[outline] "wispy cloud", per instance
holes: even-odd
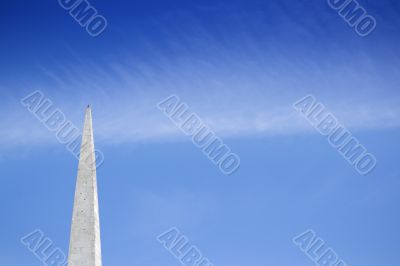
[[[83,56],[68,48],[69,58],[67,62],[54,60],[52,64],[39,65],[36,74],[19,82],[14,82],[13,87],[20,88],[12,96],[1,99],[4,103],[1,108],[2,113],[7,115],[0,118],[0,142],[9,146],[18,145],[42,144],[54,142],[54,136],[48,133],[35,118],[19,105],[18,100],[26,94],[36,89],[42,89],[67,116],[79,127],[82,123],[84,105],[92,103],[96,141],[115,144],[143,141],[158,141],[183,139],[184,137],[176,127],[157,110],[156,105],[160,100],[171,94],[177,94],[221,137],[246,137],[313,132],[312,128],[293,110],[292,103],[307,94],[312,93],[349,128],[362,130],[400,127],[400,108],[397,90],[399,67],[399,58],[394,56],[390,62],[385,56],[367,56],[363,49],[355,52],[331,44],[327,47],[336,50],[329,52],[320,47],[311,52],[303,47],[287,46],[289,36],[273,35],[269,32],[267,40],[261,35],[263,31],[253,32],[248,29],[259,24],[263,16],[259,14],[247,22],[248,16],[236,10],[232,18],[238,28],[218,34],[213,33],[193,16],[178,17],[177,21],[185,21],[187,25],[180,28],[170,25],[171,20],[168,16],[152,22],[163,35],[163,48],[143,34],[138,36],[140,51],[127,50],[122,54],[93,59]],[[312,39],[323,33],[323,25],[308,27],[309,21],[304,25],[293,22],[297,14],[281,14],[291,18],[279,27],[295,27],[301,33],[289,38],[298,39],[305,38],[312,43]],[[273,7],[276,12],[282,12],[280,5]]]
[[[71,84],[67,79],[63,85],[57,81],[58,86],[66,87],[58,91],[45,90],[46,94],[77,126],[81,126],[84,106],[89,103],[93,105],[95,134],[98,141],[115,144],[142,141],[176,140],[185,138],[180,131],[156,108],[156,104],[171,93],[177,94],[190,105],[190,110],[197,113],[216,133],[223,137],[245,137],[313,132],[311,127],[293,110],[292,103],[311,91],[317,94],[327,107],[332,112],[348,127],[361,130],[400,127],[400,111],[396,99],[388,99],[384,96],[368,97],[360,97],[350,91],[348,95],[339,87],[331,92],[323,87],[323,82],[310,87],[303,78],[298,77],[299,87],[292,87],[290,83],[296,78],[285,78],[283,74],[285,71],[276,66],[281,76],[277,79],[270,77],[270,72],[263,72],[253,66],[238,63],[237,67],[231,69],[230,75],[221,72],[228,71],[217,66],[210,67],[194,66],[188,62],[181,66],[162,65],[163,69],[169,67],[173,74],[147,66],[142,69],[148,68],[144,74],[134,74],[138,71],[134,66],[112,66],[117,74],[112,74],[94,66],[90,66],[91,80],[83,80],[77,73]],[[25,96],[21,93],[2,107],[2,112],[8,114],[0,119],[1,135],[1,142],[10,145],[21,145],[52,143],[54,138],[30,113],[19,104],[18,97]],[[75,67],[78,73],[87,73],[89,70],[79,67]],[[75,86],[81,90],[66,92],[68,86]],[[58,81],[64,73],[51,73]],[[347,89],[351,90],[355,86],[351,83]],[[331,84],[329,88],[335,88],[335,84]]]

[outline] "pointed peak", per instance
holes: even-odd
[[[91,120],[91,111],[92,113],[91,108],[91,106],[89,105],[88,104],[85,110],[85,122],[87,119]]]
[[[85,112],[86,114],[91,113],[91,106],[92,105],[88,104],[85,110]]]

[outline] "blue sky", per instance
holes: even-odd
[[[397,266],[400,260],[398,203],[400,186],[398,164],[400,113],[399,83],[400,61],[399,47],[400,5],[396,0],[359,0],[360,4],[377,20],[377,29],[367,37],[361,37],[324,1],[311,0],[235,1],[89,1],[108,20],[108,28],[94,39],[54,0],[33,1],[3,0],[0,4],[0,209],[2,215],[0,233],[0,266],[42,265],[18,240],[38,227],[67,253],[77,165],[77,161],[36,118],[20,104],[20,99],[35,90],[40,90],[78,126],[82,127],[85,105],[92,104],[96,147],[105,153],[105,163],[98,171],[99,200],[104,265],[181,265],[156,240],[156,236],[173,226],[180,229],[215,265],[226,266],[306,266],[314,263],[292,243],[292,238],[310,228],[326,241],[348,265],[379,266]],[[377,158],[377,168],[370,174],[362,177],[292,107],[293,102],[311,93],[328,108]],[[233,176],[224,176],[156,106],[159,101],[175,93],[241,157],[241,166]]]

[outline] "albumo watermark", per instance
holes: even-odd
[[[63,9],[67,10],[72,17],[83,27],[85,28],[88,34],[94,37],[98,36],[105,31],[108,24],[106,18],[98,13],[97,9],[92,6],[87,0],[58,0],[59,4]]]
[[[361,6],[357,0],[328,0],[328,3],[331,8],[338,12],[339,15],[347,22],[350,27],[354,28],[357,34],[363,37],[370,35],[375,29],[377,24],[375,18],[367,13],[367,11]]]
[[[233,174],[240,166],[240,160],[239,156],[231,152],[231,149],[207,126],[202,122],[198,115],[188,110],[189,108],[187,104],[180,101],[179,97],[175,95],[171,95],[157,104],[157,107],[174,123],[187,135],[191,136],[193,144],[197,147],[201,149],[204,154],[216,165],[218,165],[221,172],[227,175]]]
[[[59,143],[65,145],[66,149],[70,152],[79,160],[80,155],[85,149],[89,148],[89,143],[84,143],[80,149],[80,144],[82,137],[80,131],[71,121],[67,119],[65,114],[60,109],[55,107],[53,103],[49,98],[45,97],[44,93],[39,90],[36,90],[20,100],[21,104],[30,112],[50,131],[54,133]],[[87,167],[92,168],[99,168],[104,162],[104,154],[100,150],[96,149],[94,151],[94,157],[96,161],[96,165],[92,165],[91,160],[92,153],[86,158],[83,159]]]
[[[293,107],[316,128],[318,132],[327,137],[329,144],[339,152],[360,174],[366,175],[372,171],[376,166],[377,162],[375,156],[367,152],[367,150],[343,125],[339,123],[337,118],[331,113],[326,111],[325,106],[321,103],[317,102],[313,95],[308,95],[293,104]]]
[[[348,266],[343,260],[341,260],[337,254],[332,248],[328,247],[323,239],[319,238],[313,230],[309,229],[292,239],[293,243],[300,248],[300,250],[310,258],[316,265],[321,266]]]
[[[173,228],[169,229],[157,237],[158,242],[162,244],[177,260],[179,260],[182,265],[187,266],[213,266],[209,259],[203,256],[201,251],[195,246],[189,243],[189,239],[185,235],[181,234],[177,228],[173,227]]]
[[[33,253],[44,265],[49,266],[67,266],[68,262],[67,257],[63,251],[59,248],[55,246],[53,242],[50,238],[46,237],[42,231],[37,229],[27,235],[21,238],[20,240],[23,245],[27,247],[29,251]]]

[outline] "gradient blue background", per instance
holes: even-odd
[[[400,266],[399,224],[400,172],[398,167],[400,112],[399,83],[400,79],[399,48],[400,4],[397,0],[359,1],[377,21],[377,28],[370,36],[362,38],[323,0],[223,1],[90,1],[108,21],[108,28],[100,37],[93,38],[54,0],[33,1],[1,0],[0,8],[0,266],[42,265],[18,240],[38,227],[67,253],[77,165],[77,161],[36,118],[19,103],[20,99],[38,88],[81,129],[86,104],[92,104],[96,147],[105,153],[105,163],[98,171],[103,265],[122,266],[126,265],[169,266],[181,264],[156,241],[156,236],[173,226],[180,229],[215,266],[305,266],[314,264],[292,242],[292,238],[310,227],[349,265],[376,266]],[[377,169],[368,176],[360,176],[292,107],[293,102],[310,93],[322,102],[378,159]],[[173,93],[178,95],[241,157],[241,167],[233,176],[224,176],[156,107],[157,102]]]

